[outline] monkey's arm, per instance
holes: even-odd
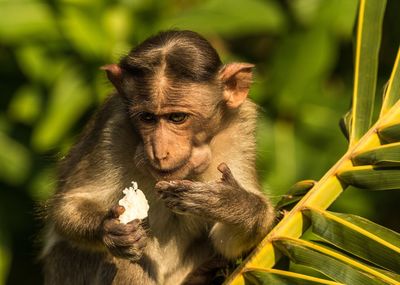
[[[205,217],[215,222],[215,224],[210,232],[210,236],[216,249],[221,253],[228,258],[234,258],[249,250],[263,238],[271,227],[274,219],[274,214],[273,209],[269,201],[260,194],[247,191],[236,181],[227,165],[223,163],[218,168],[222,173],[222,177],[221,181],[208,183],[188,181],[188,180],[168,182],[164,181],[157,183],[156,187],[167,206],[175,212],[183,214],[192,214]]]
[[[122,195],[122,191],[131,177],[124,170],[132,171],[134,167],[132,157],[138,139],[132,132],[122,101],[118,96],[111,96],[103,107],[89,123],[81,138],[62,162],[60,168],[58,192],[53,198],[49,200],[46,212],[46,217],[53,229],[58,235],[76,245],[87,248],[98,250],[103,250],[107,249],[115,255],[132,258],[132,253],[139,244],[137,236],[145,236],[141,224],[136,223],[120,224],[118,217],[120,213],[115,208]]]
[[[126,224],[121,224],[118,218],[124,211],[123,206],[111,206],[110,200],[100,191],[93,193],[84,189],[75,189],[64,194],[59,194],[54,198],[50,215],[56,233],[76,245],[92,250],[108,251],[115,256],[125,258],[135,261],[139,259],[147,242],[147,236],[140,220],[134,220]]]
[[[260,193],[249,192],[239,184],[226,164],[222,164],[217,168],[223,173],[222,180],[221,195],[219,199],[227,211],[220,213],[214,213],[217,222],[211,230],[210,236],[216,249],[228,258],[236,258],[252,248],[264,237],[271,228],[275,217],[274,210],[269,200]]]
[[[102,235],[102,224],[106,217],[111,206],[100,200],[105,198],[101,190],[97,196],[95,191],[89,187],[79,187],[81,188],[72,189],[58,194],[50,201],[47,215],[47,219],[51,222],[56,232],[63,237],[77,244],[83,245],[92,248],[104,248],[101,237]]]

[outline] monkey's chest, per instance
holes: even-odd
[[[203,245],[203,250],[201,250],[199,245],[194,245],[193,247],[179,248],[179,244],[170,244],[165,247],[160,247],[156,250],[148,254],[153,260],[157,260],[157,265],[153,268],[157,268],[158,284],[181,284],[190,273],[194,271],[204,263],[211,255],[210,248],[203,242],[198,243]]]
[[[207,226],[204,221],[195,219],[192,217],[174,217],[165,224],[158,224],[152,229],[150,223],[150,231],[151,238],[146,249],[146,255],[156,262],[156,266],[158,278],[158,284],[181,284],[188,274],[195,270],[212,257],[213,251],[210,241],[208,237]]]

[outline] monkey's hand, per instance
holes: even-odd
[[[161,181],[156,184],[156,189],[167,207],[173,211],[180,214],[191,214],[200,215],[218,221],[229,219],[228,214],[230,216],[235,215],[237,211],[247,210],[243,204],[253,199],[253,195],[242,188],[236,180],[228,166],[222,162],[217,168],[222,174],[221,180],[206,183],[186,180],[170,181]]]
[[[158,182],[156,186],[160,196],[171,210],[177,213],[184,214],[184,213],[206,218],[215,223],[210,231],[210,237],[215,247],[221,254],[229,259],[234,259],[250,249],[258,243],[266,234],[271,227],[274,219],[273,208],[268,199],[255,191],[253,192],[248,191],[239,184],[226,164],[222,163],[217,168],[222,174],[221,180],[207,183],[190,181],[185,180],[168,182],[164,181]]]
[[[111,254],[120,258],[125,258],[134,261],[139,260],[147,243],[147,236],[141,220],[136,219],[126,224],[121,224],[118,218],[125,210],[124,207],[119,205],[112,208],[108,216],[103,223],[103,234],[102,239],[104,244]]]

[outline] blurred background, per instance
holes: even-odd
[[[358,0],[215,0],[199,1],[114,0],[0,0],[0,284],[42,284],[40,264],[37,259],[40,249],[37,236],[42,226],[37,214],[37,206],[54,192],[55,164],[67,151],[94,110],[113,89],[98,68],[107,63],[115,62],[133,46],[160,30],[175,28],[193,30],[202,34],[217,48],[224,62],[235,61],[253,62],[257,65],[255,81],[250,97],[261,106],[258,136],[258,167],[263,188],[276,201],[297,181],[305,179],[318,179],[346,152],[347,142],[337,126],[340,118],[349,108],[352,91],[353,61],[353,32]],[[330,209],[358,214],[396,230],[400,230],[400,195],[393,192],[365,192],[350,188]],[[381,48],[377,104],[380,100],[384,83],[389,77],[400,40],[400,1],[388,0]]]

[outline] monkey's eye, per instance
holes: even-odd
[[[188,117],[188,115],[184,113],[171,113],[170,115],[169,113],[168,120],[176,124],[183,123]]]
[[[153,113],[144,112],[139,115],[139,119],[143,122],[148,123],[153,123],[157,121],[157,119],[156,115],[152,114]]]

